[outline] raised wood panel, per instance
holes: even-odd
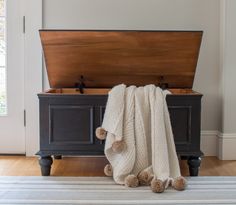
[[[50,122],[49,130],[49,144],[54,145],[63,145],[70,144],[74,145],[79,144],[86,144],[90,145],[94,144],[94,111],[93,107],[89,106],[61,105],[50,105],[49,112],[49,124]]]
[[[50,85],[53,88],[62,88],[75,87],[81,76],[84,76],[86,87],[109,88],[121,83],[139,86],[149,84],[167,83],[170,88],[192,88],[202,36],[202,31],[80,31],[62,31],[49,30],[40,32]]]
[[[172,127],[174,136],[175,143],[177,146],[180,145],[184,145],[188,146],[191,145],[192,127],[192,106],[169,106],[168,108],[169,110]]]

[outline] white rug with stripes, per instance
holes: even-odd
[[[186,190],[182,192],[180,192],[170,189],[161,194],[152,193],[148,187],[141,187],[132,189],[117,185],[109,178],[101,177],[0,177],[0,204],[22,204],[26,205],[31,204],[63,205],[74,204],[92,205],[96,204],[103,205],[123,205],[138,204],[143,205],[150,204],[192,204],[196,205],[211,204],[236,204],[236,177],[193,177],[188,178],[188,186]]]

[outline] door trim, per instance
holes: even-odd
[[[42,28],[43,11],[42,10],[42,0],[25,0],[25,94],[24,99],[25,97],[26,123],[25,139],[26,141],[26,156],[34,156],[37,151],[38,151],[39,147],[39,110],[37,94],[42,91],[42,56],[41,45],[38,30]]]

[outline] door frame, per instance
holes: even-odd
[[[39,106],[37,94],[42,91],[42,82],[43,76],[42,67],[42,52],[39,34],[38,30],[42,28],[43,14],[43,4],[42,0],[25,0],[25,58],[25,70],[24,74],[25,82],[24,81],[25,92],[24,96],[25,100],[25,120],[26,124],[25,131],[26,153],[26,156],[34,156],[39,149]]]

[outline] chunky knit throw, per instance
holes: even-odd
[[[114,181],[119,184],[124,184],[127,176],[132,175],[137,176],[143,171],[147,171],[155,179],[165,181],[165,189],[172,183],[174,179],[180,177],[181,175],[173,137],[169,114],[165,98],[169,91],[162,91],[160,88],[153,85],[148,85],[144,87],[137,87],[133,86],[127,87],[123,84],[116,86],[110,91],[103,121],[102,127],[107,133],[105,147],[105,154],[112,167]],[[122,142],[126,143],[124,149],[119,153],[114,152],[112,147],[115,142]]]

